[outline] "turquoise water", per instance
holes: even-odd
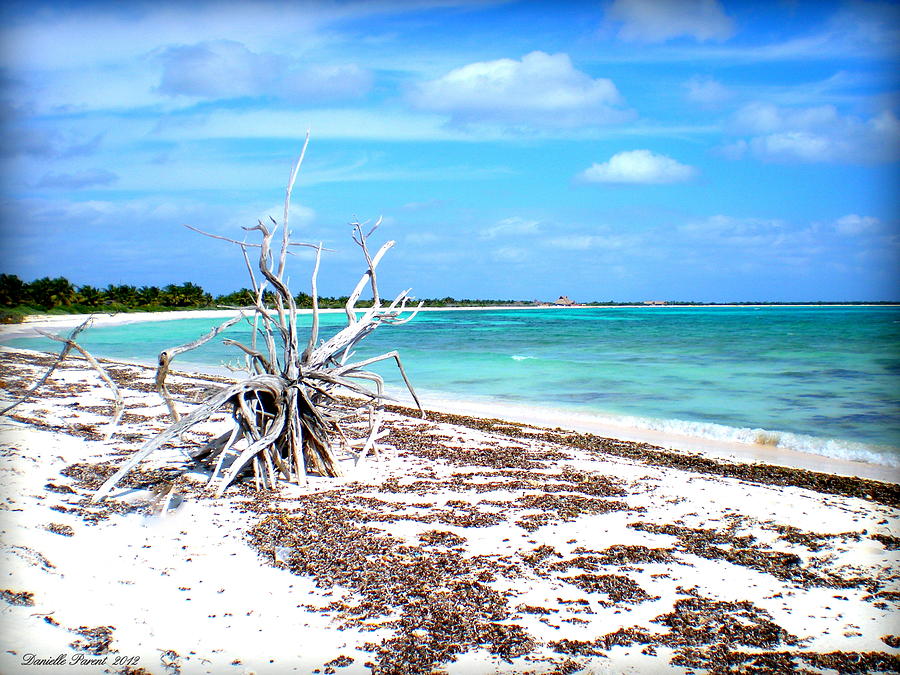
[[[900,466],[900,307],[669,307],[423,312],[407,325],[381,328],[360,345],[358,359],[398,348],[411,379],[428,405],[428,396],[523,404],[593,415],[630,425],[714,438],[770,443],[807,452]],[[89,329],[80,341],[97,356],[155,362],[159,350],[193,340],[221,320],[184,319]],[[217,342],[179,357],[175,364],[217,365],[236,358],[236,351]],[[6,340],[12,346],[56,350],[56,345],[44,339]],[[344,324],[342,313],[323,315],[323,338]],[[387,377],[390,391],[403,390],[395,368],[387,364],[376,369]],[[239,323],[226,336],[241,340],[249,331]]]

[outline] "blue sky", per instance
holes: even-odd
[[[361,270],[348,221],[385,218],[375,239],[398,242],[382,264],[381,279],[386,294],[410,286],[417,297],[551,299],[565,293],[576,300],[898,300],[900,247],[897,199],[900,123],[898,119],[898,7],[892,3],[807,1],[619,0],[604,2],[500,2],[467,0],[262,3],[72,2],[6,2],[2,11],[2,270],[30,279],[61,274],[78,284],[195,282],[216,293],[248,285],[238,249],[188,231],[184,223],[238,239],[259,218],[279,214],[290,167],[309,128],[312,141],[296,188],[292,221],[295,238],[335,249],[324,257],[319,287],[324,294],[348,294]],[[294,291],[307,290],[311,261],[303,253],[289,263]]]

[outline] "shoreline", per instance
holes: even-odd
[[[632,443],[648,444],[681,453],[696,454],[718,460],[793,468],[838,476],[855,477],[900,485],[900,468],[881,464],[839,458],[766,445],[708,438],[646,428],[617,425],[593,415],[527,405],[460,399],[444,396],[428,398],[428,392],[419,392],[426,409],[443,414],[450,414],[479,419],[499,419],[540,429],[560,429]],[[234,375],[224,368],[177,361],[170,372],[189,377],[212,377],[232,379]],[[99,362],[155,369],[155,363],[104,358],[100,357]],[[412,409],[413,403],[407,392],[402,392],[388,404]],[[40,354],[48,353],[0,345],[0,356],[5,352],[18,352]]]
[[[752,303],[692,304],[688,305],[670,304],[663,305],[635,303],[635,304],[601,305],[492,305],[425,307],[415,310],[414,306],[406,308],[405,312],[484,311],[554,310],[581,309],[644,309],[653,310],[678,308],[682,309],[749,308],[787,308],[886,307],[900,307],[900,303],[833,303],[823,304],[813,303],[779,304]],[[240,310],[224,309],[190,309],[153,312],[119,312],[111,314],[100,311],[94,314],[29,314],[21,324],[0,324],[0,333],[17,328],[46,325],[51,326],[74,327],[90,316],[95,316],[100,325],[172,320],[186,318],[227,318],[238,314]],[[320,308],[319,313],[344,313],[344,308]],[[301,315],[312,314],[312,309],[302,308],[296,311]],[[367,308],[358,308],[357,313]]]
[[[900,484],[900,468],[881,464],[845,459],[773,446],[702,437],[644,428],[619,425],[590,414],[569,412],[532,406],[446,398],[427,399],[426,407],[437,412],[482,418],[494,418],[541,428],[556,428],[634,443],[645,443],[685,453],[695,453],[712,458],[745,463],[758,463],[868,479]],[[399,401],[404,407],[413,404],[407,395]]]
[[[715,458],[728,459],[741,462],[758,462],[890,482],[900,483],[900,466],[844,458],[769,445],[680,433],[674,430],[663,431],[649,427],[627,425],[597,414],[523,404],[460,398],[439,393],[427,401],[428,407],[446,413],[459,413],[480,417],[499,417],[516,422],[551,428],[556,427],[634,442],[647,443],[684,452],[694,452]],[[95,325],[108,326],[169,320],[214,318],[224,320],[239,314],[234,310],[189,310],[180,312],[144,313],[123,313],[95,316]],[[22,337],[36,337],[35,328],[61,331],[74,328],[90,315],[38,316],[26,324],[0,325],[0,337],[7,339]],[[224,368],[191,363],[187,360],[173,365],[177,369],[228,377],[232,375]],[[465,311],[473,308],[422,308],[429,311]],[[396,402],[409,405],[411,401],[405,392],[401,392]],[[156,367],[149,359],[136,365]],[[342,309],[320,310],[326,313],[343,313]],[[482,311],[496,308],[482,306]],[[312,310],[301,310],[304,315]]]
[[[0,420],[1,482],[7,506],[2,512],[5,612],[0,613],[0,671],[20,670],[28,656],[62,659],[82,672],[100,674],[119,657],[151,672],[272,673],[321,670],[356,675],[384,672],[431,673],[685,672],[718,672],[737,663],[772,673],[797,670],[879,672],[900,668],[900,643],[894,619],[900,603],[900,490],[897,486],[761,465],[720,462],[632,443],[496,420],[433,412],[426,421],[387,409],[387,435],[378,453],[337,480],[312,477],[305,486],[282,483],[277,491],[258,493],[245,483],[214,499],[205,486],[209,471],[185,460],[184,450],[220,433],[215,423],[192,430],[181,440],[146,459],[109,499],[94,505],[89,498],[106,476],[168,423],[165,406],[153,390],[153,368],[105,362],[126,399],[126,416],[110,441],[103,440],[111,409],[109,392],[80,358],[64,361],[37,398]],[[6,349],[0,356],[5,401],[43,371],[54,357]],[[176,370],[169,377],[182,415],[190,411],[215,381]],[[51,673],[59,667],[31,664],[29,672]]]
[[[673,432],[617,425],[592,415],[531,406],[443,397],[427,398],[427,392],[419,394],[427,411],[483,422],[487,420],[505,422],[544,431],[561,431],[586,434],[615,441],[648,445],[686,455],[697,455],[711,460],[795,469],[843,477],[851,477],[900,485],[900,468],[879,464],[838,458],[771,446],[677,434]],[[235,376],[223,368],[176,361],[170,372],[182,377],[201,378],[208,376],[232,380]],[[123,365],[155,370],[155,363],[101,358],[100,364]],[[414,404],[406,391],[386,404],[413,413]],[[48,355],[48,353],[0,345],[0,357],[5,352]]]

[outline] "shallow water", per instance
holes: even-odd
[[[900,466],[900,307],[668,307],[422,312],[406,326],[382,327],[362,343],[357,355],[360,359],[393,349],[399,349],[409,375],[427,404],[428,396],[522,404],[588,414],[619,424],[702,437],[766,444],[841,458]],[[191,341],[221,320],[182,319],[92,328],[79,340],[97,356],[153,362],[161,349]],[[177,364],[215,366],[237,359],[236,350],[221,345],[221,339],[176,359]],[[403,389],[395,366],[385,363],[375,368],[386,376],[393,393]],[[19,338],[4,343],[26,348],[56,349],[48,340]],[[323,314],[323,338],[344,324],[343,314]],[[247,340],[248,326],[239,324],[228,331],[227,337]]]

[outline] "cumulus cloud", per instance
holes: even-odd
[[[369,72],[354,64],[320,65],[302,65],[290,58],[278,54],[253,52],[240,42],[220,40],[166,48],[160,55],[163,66],[159,92],[174,96],[180,95],[205,98],[226,98],[246,96],[270,96],[294,100],[312,98],[317,100],[358,97],[370,90],[372,78]]]
[[[74,173],[49,173],[44,175],[37,184],[37,187],[59,189],[81,189],[85,188],[110,185],[118,181],[119,176],[112,172],[102,169],[88,169]]]
[[[657,184],[682,182],[691,179],[696,173],[695,169],[664,155],[657,154],[645,149],[620,152],[606,162],[599,164],[595,163],[579,175],[580,179],[589,182],[629,184]]]
[[[780,162],[839,162],[862,163],[891,161],[900,156],[900,122],[892,112],[887,110],[868,119],[840,114],[834,105],[806,107],[786,107],[764,102],[754,102],[741,107],[732,117],[731,126],[734,132],[746,136],[723,147],[722,152],[726,157],[737,158],[749,153],[762,160]]]
[[[622,24],[617,36],[624,41],[653,43],[666,41],[675,38],[685,36],[701,41],[728,39],[733,33],[733,23],[725,13],[717,0],[616,0],[607,8],[606,19]]]
[[[623,107],[623,100],[612,81],[605,78],[594,78],[575,68],[566,53],[552,54],[536,51],[523,56],[521,60],[507,59],[472,63],[450,71],[440,78],[422,83],[411,95],[412,104],[419,109],[449,114],[453,124],[463,126],[478,123],[522,124],[532,126],[565,127],[605,124],[626,119],[630,115]]]

